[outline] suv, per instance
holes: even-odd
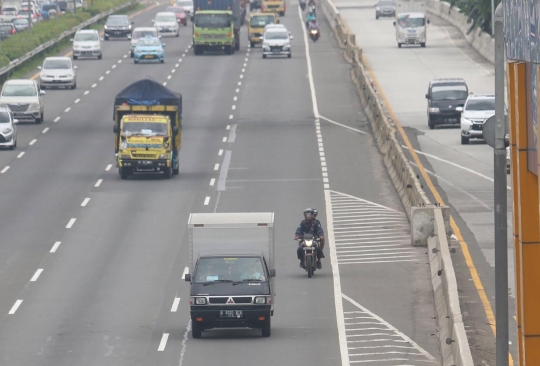
[[[471,94],[468,98],[463,108],[459,108],[462,110],[461,117],[461,144],[469,144],[469,140],[472,138],[478,138],[483,139],[483,127],[484,123],[487,119],[495,114],[495,94],[475,95]]]
[[[375,5],[376,15],[376,19],[379,19],[379,17],[395,17],[396,11],[396,4],[395,0],[378,0],[377,4]]]
[[[4,83],[0,96],[0,104],[6,104],[11,111],[14,119],[15,118],[20,121],[30,121],[39,124],[44,120],[44,105],[43,96],[45,92],[41,90],[38,84],[35,80],[21,79],[11,79]]]
[[[76,32],[74,38],[70,40],[73,41],[73,59],[76,60],[80,57],[97,57],[97,59],[102,59],[102,53],[99,34],[97,30],[80,30]]]
[[[11,112],[8,107],[4,106],[0,106],[0,147],[7,147],[11,150],[15,149],[17,145],[17,129],[15,125],[19,122],[17,119],[13,119]]]
[[[293,38],[284,26],[276,27],[270,27],[267,25],[264,32],[262,39],[262,57],[265,58],[269,55],[285,55],[289,58],[293,57],[292,56],[290,41]]]
[[[438,125],[455,125],[459,126],[460,122],[461,112],[456,108],[463,107],[468,96],[468,88],[464,79],[456,78],[446,79],[433,79],[429,84],[427,93],[425,96],[428,103],[427,107],[428,125],[430,129],[434,129]]]
[[[175,13],[171,12],[158,12],[155,18],[152,22],[157,30],[160,36],[172,36],[179,37],[179,28]]]
[[[106,41],[113,37],[120,38],[125,38],[130,39],[132,30],[132,25],[134,22],[130,21],[128,15],[110,15],[107,20],[104,26],[104,38]]]

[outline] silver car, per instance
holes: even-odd
[[[176,14],[171,12],[158,12],[155,19],[152,21],[160,36],[174,36],[179,37],[179,26],[176,18]]]
[[[265,32],[261,38],[262,40],[262,57],[267,59],[267,56],[286,56],[291,59],[292,55],[290,41],[293,38],[284,26],[274,27],[265,28]]]
[[[17,145],[17,130],[16,125],[19,121],[17,119],[13,119],[11,112],[7,106],[0,106],[0,147],[7,147],[11,150],[15,149]]]
[[[461,144],[469,144],[470,138],[483,139],[483,127],[484,123],[487,119],[495,114],[495,95],[491,94],[478,95],[470,94],[462,109],[461,118]]]
[[[44,61],[42,66],[37,68],[41,69],[40,78],[40,85],[42,89],[46,89],[48,87],[68,87],[72,89],[76,89],[77,80],[75,70],[78,67],[73,65],[71,59],[68,57],[47,57]]]
[[[22,121],[34,122],[37,124],[41,123],[44,119],[44,103],[43,96],[45,93],[39,86],[35,80],[21,79],[12,79],[5,82],[0,93],[0,104],[6,104],[12,113],[13,118]]]
[[[130,53],[130,57],[134,58],[134,51],[137,43],[140,38],[147,37],[159,37],[157,29],[154,27],[138,27],[133,30],[133,32],[131,36]]]
[[[76,32],[75,37],[71,40],[73,43],[73,59],[76,60],[80,57],[97,57],[97,59],[102,59],[102,53],[99,32],[96,30],[80,30]]]

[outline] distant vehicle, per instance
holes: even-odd
[[[6,39],[10,37],[14,34],[17,33],[17,29],[13,23],[0,23],[0,40],[2,40]]]
[[[17,32],[21,32],[25,30],[30,27],[30,23],[27,18],[15,18],[12,23],[16,31]]]
[[[54,3],[43,3],[40,5],[40,9],[43,19],[45,20],[49,19],[49,10],[55,9],[58,13],[57,5]]]
[[[130,57],[134,57],[134,50],[138,40],[143,37],[159,37],[157,29],[154,27],[138,27],[133,30],[131,37],[130,52]]]
[[[379,19],[381,17],[395,17],[396,13],[396,4],[395,0],[378,0],[377,4],[375,5],[376,15],[376,19]]]
[[[277,28],[266,28],[262,38],[262,57],[267,59],[267,56],[286,56],[291,59],[292,55],[290,41],[293,37],[289,33],[286,28],[282,27]]]
[[[176,0],[174,4],[176,6],[182,7],[188,16],[193,14],[194,12],[194,5],[192,0]]]
[[[250,13],[248,24],[248,40],[252,49],[256,44],[261,43],[260,37],[263,35],[265,27],[269,24],[274,24],[279,23],[279,19],[277,14],[271,13],[263,14],[265,13],[256,13]]]
[[[58,9],[61,13],[65,13],[68,9],[68,2],[64,0],[59,0],[55,2],[58,4]]]
[[[260,8],[262,12],[273,12],[279,14],[279,16],[284,16],[286,12],[286,1],[284,0],[262,0],[262,2]]]
[[[426,14],[427,8],[425,0],[396,0],[396,11],[395,9],[396,19],[394,23],[396,31],[396,39],[399,47],[401,48],[403,44],[415,44],[424,47],[426,46],[427,34],[427,25],[431,22],[427,19]]]
[[[425,96],[427,100],[427,107],[428,125],[430,129],[434,129],[437,125],[449,125],[460,126],[461,111],[457,108],[463,107],[469,94],[468,87],[464,79],[458,78],[449,78],[447,79],[433,79],[429,84],[427,93]]]
[[[465,103],[464,107],[460,107],[461,112],[461,144],[469,144],[469,139],[483,139],[483,126],[486,120],[495,114],[495,95],[493,94],[478,95],[470,94]]]
[[[16,125],[18,122],[18,120],[13,118],[12,114],[9,108],[4,106],[0,108],[0,147],[7,147],[11,150],[15,149],[17,145],[17,129]]]
[[[250,7],[250,11],[256,10],[257,9],[261,9],[262,0],[251,0],[249,1]]]
[[[15,6],[7,6],[2,8],[2,12],[0,16],[0,22],[12,22],[12,20],[18,17],[18,15],[19,9]]]
[[[68,87],[71,89],[76,89],[77,79],[75,69],[78,67],[73,65],[71,59],[68,57],[46,57],[42,66],[37,68],[41,70],[40,77],[40,85],[42,89],[58,87]]]
[[[156,37],[145,37],[138,40],[134,50],[134,63],[136,64],[142,61],[159,61],[160,63],[164,63],[164,50],[165,44],[161,42],[161,39]]]
[[[73,42],[73,59],[75,60],[81,57],[97,57],[98,59],[102,59],[102,53],[99,32],[96,30],[78,30],[72,40]]]
[[[110,15],[107,20],[104,27],[104,38],[106,41],[112,38],[121,38],[130,39],[132,31],[132,26],[133,22],[129,20],[128,15]]]
[[[184,24],[182,25],[187,26],[187,14],[184,9],[183,7],[171,6],[170,6],[166,8],[166,12],[170,12],[175,13],[177,21],[180,24]]]
[[[155,18],[152,22],[157,30],[160,36],[172,36],[179,37],[179,28],[175,13],[171,12],[158,12]]]
[[[18,13],[18,17],[27,18],[28,18],[30,12],[30,18],[32,19],[32,23],[36,23],[38,20],[37,14],[36,14],[34,10],[29,10],[29,8],[22,8],[24,9],[20,9]]]
[[[44,103],[43,96],[45,92],[41,90],[38,84],[35,80],[21,79],[12,79],[5,82],[0,93],[0,104],[6,104],[11,111],[14,118],[20,121],[34,122],[38,124],[42,123],[44,116]]]

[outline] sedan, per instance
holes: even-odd
[[[15,118],[14,120],[8,107],[0,107],[0,147],[7,147],[11,150],[15,149],[17,145],[17,129],[15,125],[19,122]]]
[[[173,7],[171,6],[166,9],[167,12],[170,12],[175,13],[177,21],[180,24],[184,24],[182,25],[187,26],[187,15],[185,11],[182,7]]]
[[[40,77],[40,83],[41,89],[45,89],[48,87],[68,87],[75,90],[77,82],[75,70],[78,67],[73,65],[71,59],[68,57],[48,57],[44,60],[43,65],[37,68],[41,70]]]
[[[164,64],[164,48],[166,45],[162,43],[160,39],[155,37],[148,37],[144,38],[141,38],[137,43],[134,50],[134,63],[136,64],[142,61],[158,61]]]
[[[18,19],[14,19],[13,22],[12,22],[17,32],[21,32],[25,30],[30,27],[30,24],[27,18],[16,18]]]
[[[0,26],[0,40],[2,40],[6,39],[10,37],[17,32],[16,28],[13,24],[9,23],[1,23]]]

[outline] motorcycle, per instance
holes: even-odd
[[[305,269],[308,273],[308,278],[312,277],[317,268],[317,250],[319,246],[319,241],[310,234],[304,234],[304,238],[300,241],[300,245],[304,253],[303,263]]]
[[[309,31],[310,35],[310,37],[314,43],[315,42],[319,39],[320,34],[318,29],[310,29]]]

